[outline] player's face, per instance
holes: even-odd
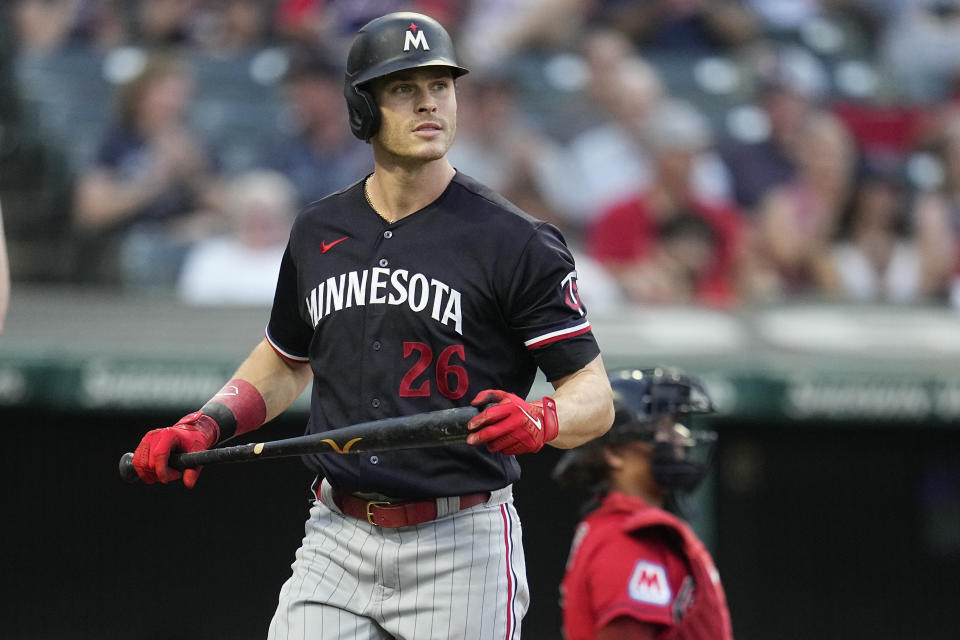
[[[608,468],[608,478],[613,489],[631,495],[638,495],[656,499],[659,494],[659,490],[653,479],[651,467],[652,446],[648,443],[640,441],[627,441],[605,449],[604,455]]]
[[[378,80],[373,87],[377,102],[381,109],[382,123],[378,132],[371,141],[373,145],[398,160],[405,162],[427,162],[443,158],[453,142],[456,131],[456,99],[454,81],[449,70],[444,67],[425,67],[395,73]]]

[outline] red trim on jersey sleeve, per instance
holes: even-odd
[[[265,330],[265,337],[269,344],[280,357],[289,362],[296,364],[300,364],[309,362],[309,356],[298,356],[290,353],[278,345],[271,337],[268,330]]]
[[[585,320],[573,326],[549,332],[525,341],[524,344],[528,350],[531,350],[551,343],[581,335],[591,331],[591,326],[589,322]]]

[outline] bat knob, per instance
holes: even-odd
[[[134,454],[131,452],[126,452],[121,458],[119,462],[119,471],[122,481],[129,483],[134,483],[139,481],[139,477],[133,465],[133,458]]]

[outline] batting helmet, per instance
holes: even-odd
[[[688,492],[695,488],[705,476],[713,455],[716,433],[709,430],[692,430],[688,426],[693,415],[714,412],[714,406],[701,382],[676,369],[656,368],[643,370],[632,369],[615,372],[610,379],[614,397],[615,415],[613,425],[604,436],[567,452],[562,456],[553,473],[554,479],[565,485],[595,490],[605,490],[608,470],[603,453],[604,448],[630,441],[642,441],[652,444],[651,469],[655,481],[669,494]]]
[[[349,50],[345,77],[344,92],[347,104],[351,129],[354,135],[363,140],[369,140],[379,129],[381,117],[379,108],[372,94],[366,87],[369,82],[397,71],[428,66],[444,66],[449,68],[455,78],[469,72],[458,64],[451,38],[440,23],[426,15],[410,12],[395,12],[372,20],[359,30]]]

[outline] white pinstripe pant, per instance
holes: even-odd
[[[292,567],[293,573],[281,589],[278,607],[269,628],[268,640],[387,640],[511,640],[520,638],[520,621],[528,609],[529,598],[519,518],[513,506],[511,487],[495,491],[488,502],[459,512],[458,498],[440,499],[438,519],[414,527],[384,528],[341,514],[333,502],[327,482],[320,487],[324,501],[315,501],[305,526],[305,536]]]

